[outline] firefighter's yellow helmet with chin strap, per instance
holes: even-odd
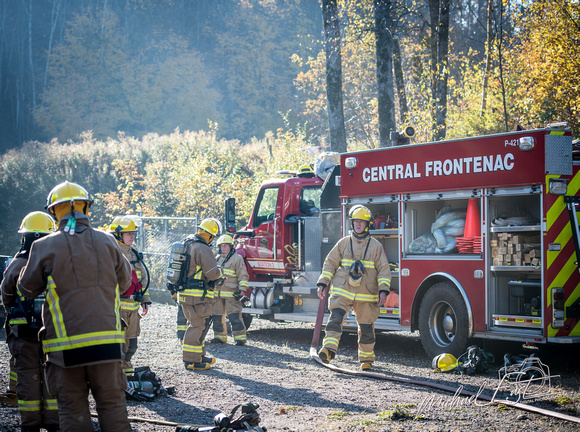
[[[49,234],[55,231],[55,223],[53,218],[48,214],[44,212],[39,211],[35,211],[30,213],[25,216],[21,223],[18,233],[25,234],[29,233],[42,234]]]
[[[76,208],[77,211],[81,211],[86,214],[93,201],[85,188],[75,183],[66,181],[54,187],[48,194],[46,208],[50,213],[54,214],[54,207],[63,203],[70,203],[73,209],[76,201],[83,202],[82,208]]]
[[[127,233],[136,232],[138,228],[142,225],[142,220],[139,216],[133,215],[127,215],[123,216],[116,216],[109,227],[109,232],[114,235],[118,242],[124,243],[122,239],[122,234]]]
[[[234,244],[234,240],[230,235],[226,234],[223,234],[225,235],[220,236],[217,241],[216,244],[218,247],[222,244],[228,244],[232,246],[233,248]]]
[[[220,230],[220,224],[218,220],[213,218],[206,218],[199,224],[198,229],[198,234],[204,238],[208,244],[219,234]]]

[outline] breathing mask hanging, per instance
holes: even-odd
[[[356,260],[350,267],[349,272],[349,284],[354,287],[360,286],[362,280],[362,276],[363,276],[365,272],[364,265],[360,260]]]
[[[365,273],[364,263],[363,263],[370,244],[370,237],[366,246],[361,260],[357,260],[350,266],[348,274],[349,274],[349,286],[356,287],[360,285],[362,281],[362,278]],[[352,238],[350,240],[350,249],[353,260],[354,260],[354,252]]]

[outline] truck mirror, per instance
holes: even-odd
[[[234,233],[236,232],[236,217],[235,202],[235,198],[232,197],[225,200],[225,212],[224,216],[225,228],[227,232]]]

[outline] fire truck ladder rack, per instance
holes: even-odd
[[[494,397],[479,393],[469,391],[464,389],[424,380],[417,380],[406,378],[402,378],[381,374],[352,370],[338,367],[334,365],[323,363],[317,353],[318,349],[324,316],[324,312],[328,294],[328,289],[326,289],[324,297],[320,302],[312,341],[310,349],[310,355],[313,360],[322,366],[337,372],[345,374],[389,381],[410,385],[417,385],[436,389],[449,392],[459,396],[475,397],[480,400],[484,400],[491,403],[494,402]],[[578,424],[580,424],[580,418],[550,410],[541,408],[523,403],[503,399],[496,402],[510,407],[567,421]]]
[[[580,272],[580,229],[578,221],[577,210],[576,204],[580,203],[580,196],[564,196],[564,201],[568,210],[570,220],[574,243],[576,254],[576,264],[579,274]]]

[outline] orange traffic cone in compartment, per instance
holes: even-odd
[[[469,199],[463,237],[456,237],[456,246],[460,254],[461,253],[481,253],[481,229],[479,205],[477,199],[473,198],[474,199]]]
[[[464,232],[464,238],[477,237],[481,237],[481,229],[480,212],[478,203],[478,199],[473,198],[469,199],[466,217]]]

